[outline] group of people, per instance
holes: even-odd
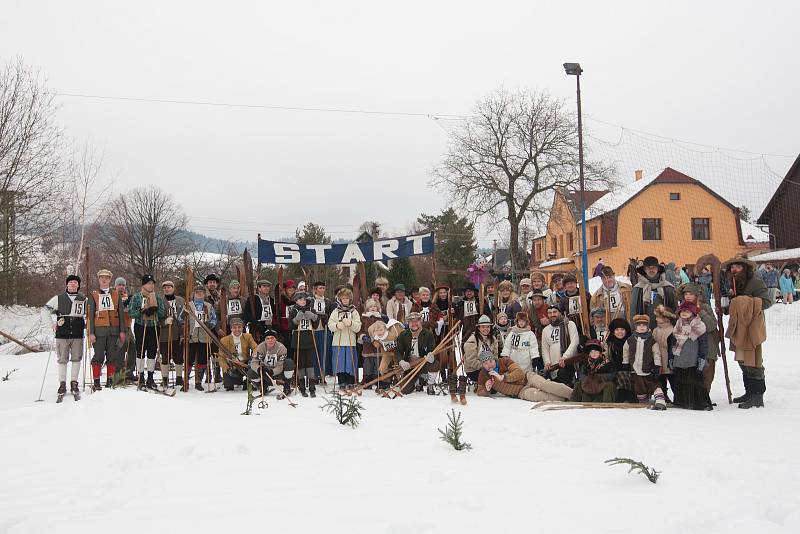
[[[54,328],[59,368],[59,396],[66,392],[67,362],[71,361],[71,392],[76,393],[86,332],[90,338],[93,390],[100,391],[104,364],[107,388],[125,380],[137,383],[142,389],[189,391],[191,375],[195,389],[248,387],[265,394],[314,396],[321,381],[346,389],[374,389],[385,394],[397,385],[403,394],[424,391],[433,396],[447,390],[454,402],[465,403],[469,386],[479,396],[503,395],[531,401],[619,402],[646,403],[659,411],[669,406],[711,411],[710,391],[721,342],[718,319],[710,306],[709,291],[695,280],[669,282],[666,267],[651,255],[639,264],[635,284],[622,282],[610,266],[602,265],[596,273],[603,284],[589,295],[573,273],[555,274],[549,279],[538,271],[521,280],[517,288],[508,280],[478,288],[468,283],[457,296],[450,286],[407,288],[379,277],[365,300],[344,285],[328,296],[326,284],[286,281],[276,289],[268,279],[258,280],[250,298],[243,298],[239,281],[232,281],[220,292],[220,278],[212,274],[193,290],[190,303],[175,293],[175,284],[167,279],[158,293],[153,276],[143,276],[140,290],[129,295],[123,278],[111,285],[112,273],[104,269],[97,273],[98,287],[86,296],[80,292],[81,278],[67,276],[65,292],[49,300],[44,311]],[[766,286],[756,274],[755,264],[743,256],[723,263],[724,313],[730,314],[727,336],[743,374],[745,394],[735,399],[740,408],[762,407],[765,389],[762,344],[766,337],[763,311],[773,304]],[[161,384],[154,379],[158,362]]]

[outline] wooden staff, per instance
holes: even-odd
[[[433,350],[430,354],[435,355],[438,353],[448,349],[453,346],[450,343],[457,332],[457,328],[461,321],[457,321],[454,325],[448,332],[446,336],[442,340]],[[426,362],[425,357],[421,357],[419,362],[417,362],[407,375],[402,378],[397,384],[396,387],[400,390],[414,379],[415,379],[419,372]]]
[[[715,302],[715,308],[719,337],[720,356],[722,360],[725,378],[727,395],[729,404],[733,403],[732,393],[730,383],[729,371],[726,357],[725,336],[721,303],[721,262],[715,255],[711,254],[699,258],[695,266],[695,274],[699,275],[707,264],[711,266],[712,274],[713,290]],[[735,277],[732,279],[734,295],[736,294],[736,282]],[[698,295],[698,304],[702,296]]]

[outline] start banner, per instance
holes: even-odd
[[[258,261],[262,264],[293,264],[318,265],[325,264],[334,265],[376,261],[430,254],[434,253],[434,233],[430,233],[392,238],[384,238],[374,241],[359,243],[329,244],[304,244],[277,242],[259,239],[258,246]]]

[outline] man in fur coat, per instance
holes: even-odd
[[[631,294],[631,308],[630,313],[631,317],[638,315],[647,315],[650,319],[649,325],[651,329],[656,327],[655,314],[655,308],[660,304],[673,310],[677,309],[677,303],[674,286],[667,281],[665,275],[665,269],[654,256],[649,256],[644,259],[642,266],[637,269],[639,276],[638,281]]]

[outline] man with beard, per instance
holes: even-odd
[[[603,266],[601,272],[601,276],[602,285],[592,296],[590,302],[590,309],[596,309],[603,308],[606,312],[606,316],[605,320],[607,324],[616,319],[620,318],[627,319],[629,310],[631,309],[631,294],[632,288],[629,284],[619,282],[616,278],[614,270],[609,266]]]
[[[405,385],[401,392],[407,394],[415,390],[420,392],[427,384],[427,395],[436,395],[434,387],[440,367],[439,363],[432,352],[436,345],[435,338],[432,332],[422,327],[422,316],[417,312],[411,312],[408,316],[409,328],[401,333],[397,338],[396,355],[400,366],[405,374],[423,357],[426,361],[416,379]]]
[[[656,328],[655,308],[660,304],[673,310],[677,309],[675,287],[666,281],[664,268],[655,256],[649,256],[644,259],[642,266],[637,269],[639,275],[638,282],[631,292],[631,303],[630,316],[643,315],[650,317],[650,329]]]
[[[175,295],[174,282],[167,280],[162,283],[162,289],[166,312],[166,316],[160,328],[159,341],[159,350],[161,354],[161,368],[162,385],[165,390],[169,387],[169,381],[170,359],[175,365],[175,388],[183,387],[184,383],[183,376],[183,346],[181,341],[184,321],[185,298]]]
[[[251,296],[245,304],[244,321],[248,324],[250,333],[258,343],[264,339],[264,335],[267,330],[271,330],[275,321],[275,317],[274,313],[276,309],[274,298],[270,295],[272,284],[268,280],[262,279],[256,282],[257,289],[256,294]]]
[[[245,299],[240,296],[241,288],[238,280],[232,280],[229,284],[225,302],[220,302],[220,307],[225,305],[228,324],[227,325],[227,331],[223,332],[221,324],[218,330],[218,336],[221,338],[231,333],[231,319],[240,319],[244,320]]]
[[[542,356],[544,365],[545,377],[556,382],[562,383],[571,387],[574,382],[575,372],[574,366],[566,364],[566,359],[571,358],[577,354],[579,343],[579,334],[575,323],[562,315],[561,310],[558,306],[550,305],[548,309],[548,316],[550,324],[544,328],[542,335]]]
[[[217,318],[221,318],[220,311],[220,296],[219,285],[221,281],[218,275],[211,273],[205,277],[203,284],[206,289],[206,301],[211,304]],[[218,347],[212,343],[210,347],[211,356],[213,363],[214,380],[218,384],[222,382],[222,378],[218,358]],[[221,328],[221,324],[217,330],[218,336],[223,335]]]
[[[463,294],[463,299],[455,305],[455,319],[461,321],[463,328],[463,333],[462,337],[464,341],[473,333],[477,325],[478,320],[480,316],[480,306],[478,302],[477,293],[474,286],[469,284],[464,287]]]
[[[732,400],[743,409],[763,406],[763,395],[766,389],[762,349],[762,344],[766,339],[766,326],[763,312],[772,305],[773,301],[766,286],[763,281],[755,277],[755,263],[745,257],[737,256],[722,264],[722,268],[727,270],[729,283],[728,295],[730,302],[726,311],[730,316],[726,337],[730,338],[730,348],[735,354],[735,359],[742,369],[745,394]]]
[[[558,299],[557,304],[569,320],[575,323],[580,336],[585,339],[588,334],[588,326],[584,318],[583,310],[584,306],[583,299],[585,298],[582,290],[578,288],[577,277],[573,274],[568,274],[563,277],[563,292],[558,292]]]

